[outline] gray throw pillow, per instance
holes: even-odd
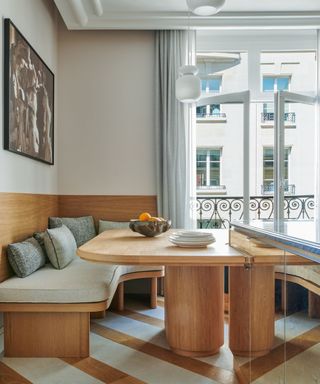
[[[40,268],[45,265],[46,258],[44,253],[42,249],[37,240],[32,237],[25,240],[25,241],[17,243],[9,244],[7,248],[7,253],[9,262],[15,273],[19,277],[23,278],[31,274]]]
[[[120,222],[103,220],[99,220],[99,234],[107,230],[114,229],[122,229],[129,228],[129,222]]]
[[[68,227],[72,233],[76,241],[78,247],[91,239],[96,236],[96,232],[94,224],[93,216],[86,216],[84,217],[73,218],[57,217],[49,217],[49,228],[56,228],[64,225]]]
[[[58,269],[62,269],[66,267],[76,256],[76,251],[77,247],[75,239],[73,235],[69,229],[64,225],[60,227],[51,229],[47,229],[44,238],[44,242],[48,257],[50,261],[54,268]]]
[[[34,232],[33,234],[33,238],[35,238],[38,242],[42,249],[46,257],[47,257],[46,251],[45,247],[44,242],[45,231],[41,232]]]

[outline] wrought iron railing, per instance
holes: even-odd
[[[221,196],[217,197],[209,196],[197,196],[197,219],[199,228],[229,228],[230,224],[232,220],[241,220],[243,217],[243,197],[233,197]],[[285,219],[309,219],[313,218],[314,210],[314,195],[300,195],[298,196],[285,196],[284,205],[284,215]],[[255,196],[250,198],[250,219],[269,219],[273,218],[274,206],[273,196]]]
[[[274,121],[274,115],[276,115],[272,112],[262,112],[261,115],[261,122],[264,123],[267,121]],[[285,122],[295,123],[296,121],[296,116],[295,112],[287,112],[289,113],[285,113]]]

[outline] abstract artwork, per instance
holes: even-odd
[[[44,62],[19,31],[9,19],[4,19],[4,34],[4,149],[50,164],[54,164],[54,75]]]

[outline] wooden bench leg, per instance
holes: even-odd
[[[90,319],[89,313],[85,312],[47,312],[43,313],[33,312],[8,312],[4,314],[4,356],[9,357],[74,357],[83,358],[89,356],[89,341]]]
[[[157,297],[158,281],[157,277],[153,277],[152,279],[151,277],[151,282],[150,299],[150,306],[152,309],[157,308]]]
[[[124,282],[120,282],[118,285],[116,292],[113,298],[111,307],[118,311],[123,311],[124,309]]]
[[[104,318],[106,314],[106,310],[103,311],[95,312],[90,313],[90,318],[93,319],[102,319]]]
[[[308,311],[309,317],[314,318],[320,318],[320,296],[310,291],[308,291]]]

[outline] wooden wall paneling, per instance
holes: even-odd
[[[0,282],[8,278],[11,274],[6,255],[6,246],[11,243],[21,241],[32,235],[34,231],[43,230],[47,228],[48,216],[58,216],[58,195],[11,193],[6,193],[0,192]]]
[[[133,218],[137,218],[140,213],[145,211],[153,215],[157,215],[157,207],[156,196],[141,196],[125,195],[121,196],[101,195],[59,195],[59,215],[63,217],[72,217],[92,215],[97,223],[99,219],[102,219],[114,221],[127,221]]]

